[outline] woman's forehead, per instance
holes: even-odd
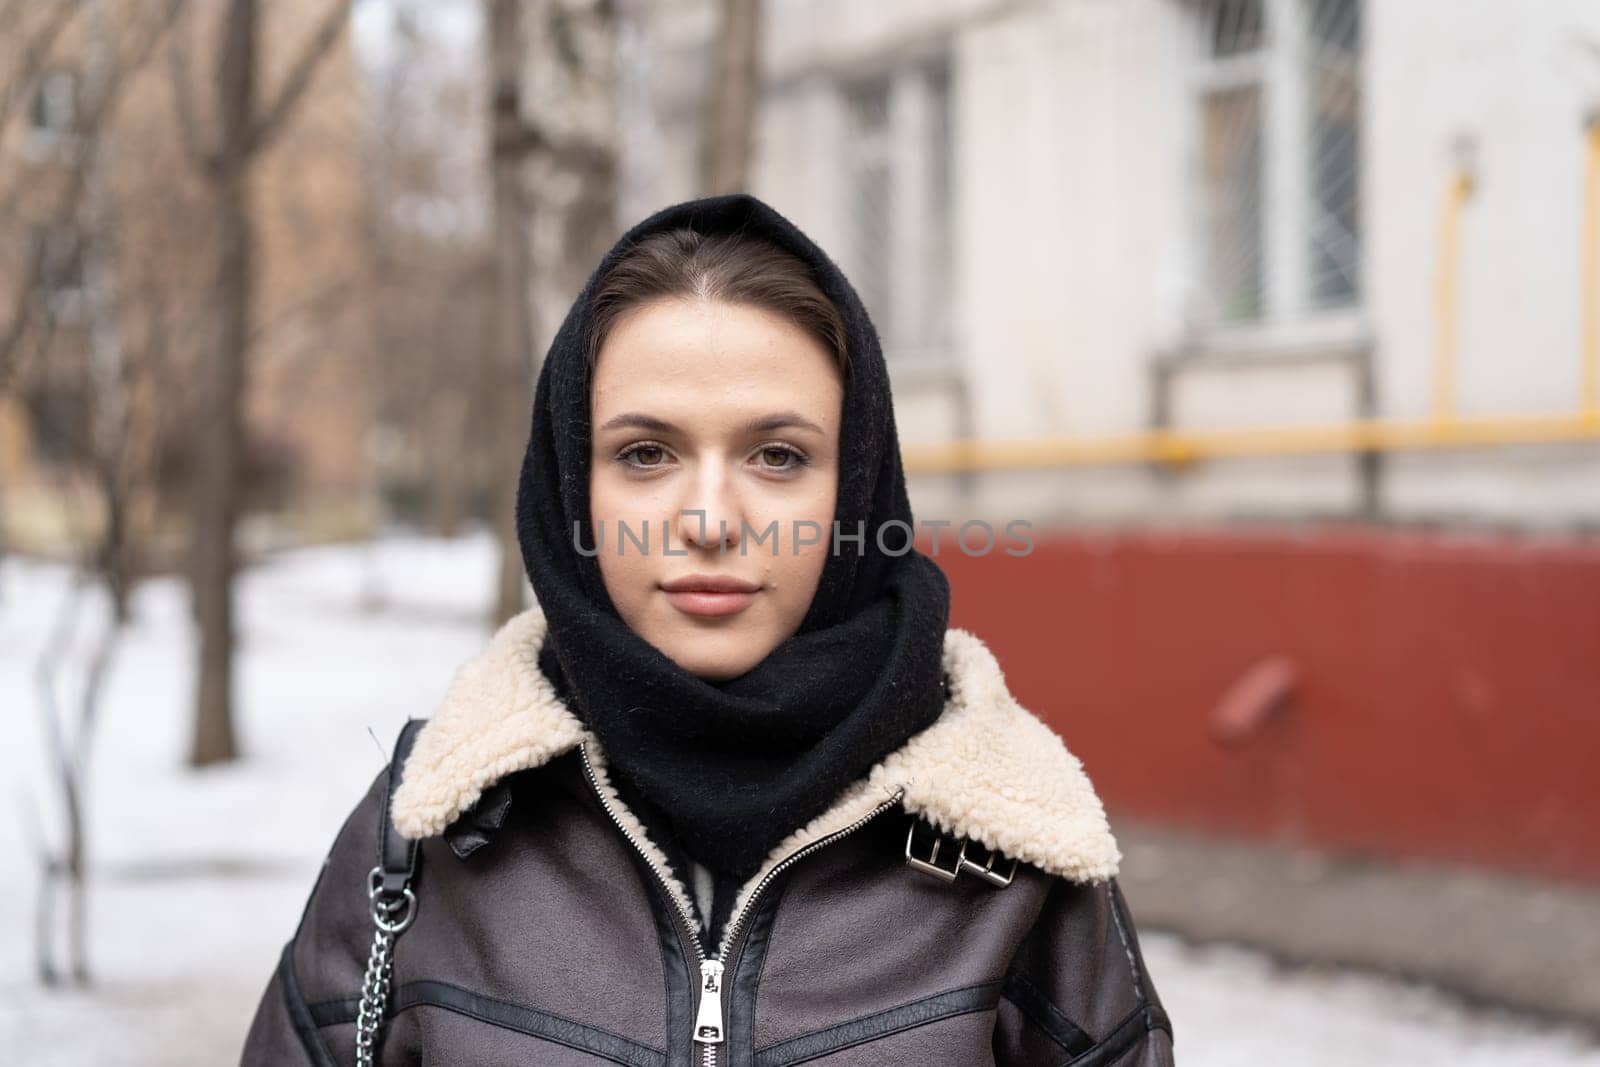
[[[709,302],[670,301],[643,307],[618,323],[602,349],[591,384],[591,415],[597,431],[627,417],[640,416],[676,423],[679,429],[714,422],[740,428],[753,420],[772,419],[785,413],[829,431],[837,427],[843,392],[842,378],[830,354],[803,329],[782,317],[750,307]],[[647,428],[634,418],[634,428]]]

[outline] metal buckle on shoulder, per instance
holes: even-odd
[[[945,843],[945,836],[934,833],[931,848],[925,861],[914,854],[914,841],[920,821],[913,818],[910,824],[905,847],[905,860],[912,868],[934,876],[946,882],[953,882],[961,871],[964,860],[964,852],[958,852],[953,865],[947,868],[937,865],[941,849]]]
[[[908,830],[905,849],[905,861],[912,868],[934,876],[947,883],[952,882],[964,871],[975,875],[998,888],[1008,887],[1014,878],[1018,861],[1012,858],[1009,868],[1002,874],[994,869],[1001,853],[988,849],[965,838],[954,838],[935,832],[925,860],[916,854],[916,842],[917,828],[921,821],[913,819]],[[949,867],[939,865],[940,852],[947,847],[955,855]],[[970,848],[983,849],[986,854],[981,862],[967,855]]]
[[[1002,875],[994,870],[995,864],[1000,855],[997,851],[987,849],[987,857],[981,866],[966,854],[968,842],[963,842],[960,869],[974,874],[1000,889],[1009,886],[1014,878],[1018,862],[1015,858],[1011,859],[1009,869]]]

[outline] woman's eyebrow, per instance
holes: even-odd
[[[796,412],[781,412],[749,421],[744,428],[747,433],[762,433],[789,427],[796,427],[809,430],[819,435],[825,434],[819,425]]]
[[[633,427],[663,434],[677,432],[678,428],[673,424],[657,417],[641,413],[624,413],[613,417],[596,429],[600,432],[627,427]]]
[[[614,416],[597,428],[598,433],[626,427],[632,427],[662,434],[681,432],[675,424],[655,416],[637,412],[629,412]],[[747,433],[763,433],[787,427],[798,427],[822,435],[824,431],[819,425],[796,412],[776,413],[751,420],[742,429]]]

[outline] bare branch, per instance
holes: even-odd
[[[307,41],[289,71],[275,98],[260,110],[245,142],[247,154],[268,147],[273,139],[280,134],[288,118],[308,87],[319,65],[338,39],[349,20],[353,0],[334,0],[333,5],[316,31]]]
[[[202,173],[213,173],[217,166],[217,152],[208,142],[195,109],[187,33],[185,27],[179,26],[174,29],[167,51],[169,79],[181,142],[185,153],[194,167]]]
[[[43,719],[43,731],[49,746],[51,768],[62,791],[64,805],[70,814],[76,806],[76,785],[73,769],[74,763],[68,749],[55,689],[55,679],[77,627],[78,614],[84,591],[90,583],[90,573],[79,565],[72,571],[69,587],[49,632],[49,636],[34,665],[34,678],[39,709]]]
[[[150,24],[144,37],[135,41],[127,56],[119,58],[106,81],[104,90],[94,104],[94,129],[99,130],[105,116],[109,114],[120,100],[120,86],[127,76],[141,69],[148,63],[156,48],[174,27],[187,6],[186,0],[164,0],[159,18]]]
[[[529,155],[544,155],[561,168],[584,172],[607,165],[615,153],[603,140],[580,133],[568,135],[553,135],[537,121],[524,120],[515,125],[503,124],[497,127],[493,139],[493,151],[495,155],[513,158]]]
[[[250,334],[250,344],[255,347],[287,328],[325,325],[329,321],[349,312],[352,295],[357,294],[361,278],[352,273],[323,283],[316,295],[287,308],[270,320],[258,323]]]

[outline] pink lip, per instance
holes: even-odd
[[[726,616],[740,612],[751,604],[761,588],[757,585],[728,576],[693,574],[662,584],[662,589],[673,606],[687,614],[708,617]]]
[[[688,614],[709,617],[727,616],[742,611],[753,602],[757,594],[753,592],[716,592],[696,590],[690,591],[675,591],[667,590],[666,595],[673,606]]]
[[[696,573],[684,576],[661,584],[663,589],[670,592],[689,591],[726,592],[757,592],[759,585],[727,575],[713,575]]]

